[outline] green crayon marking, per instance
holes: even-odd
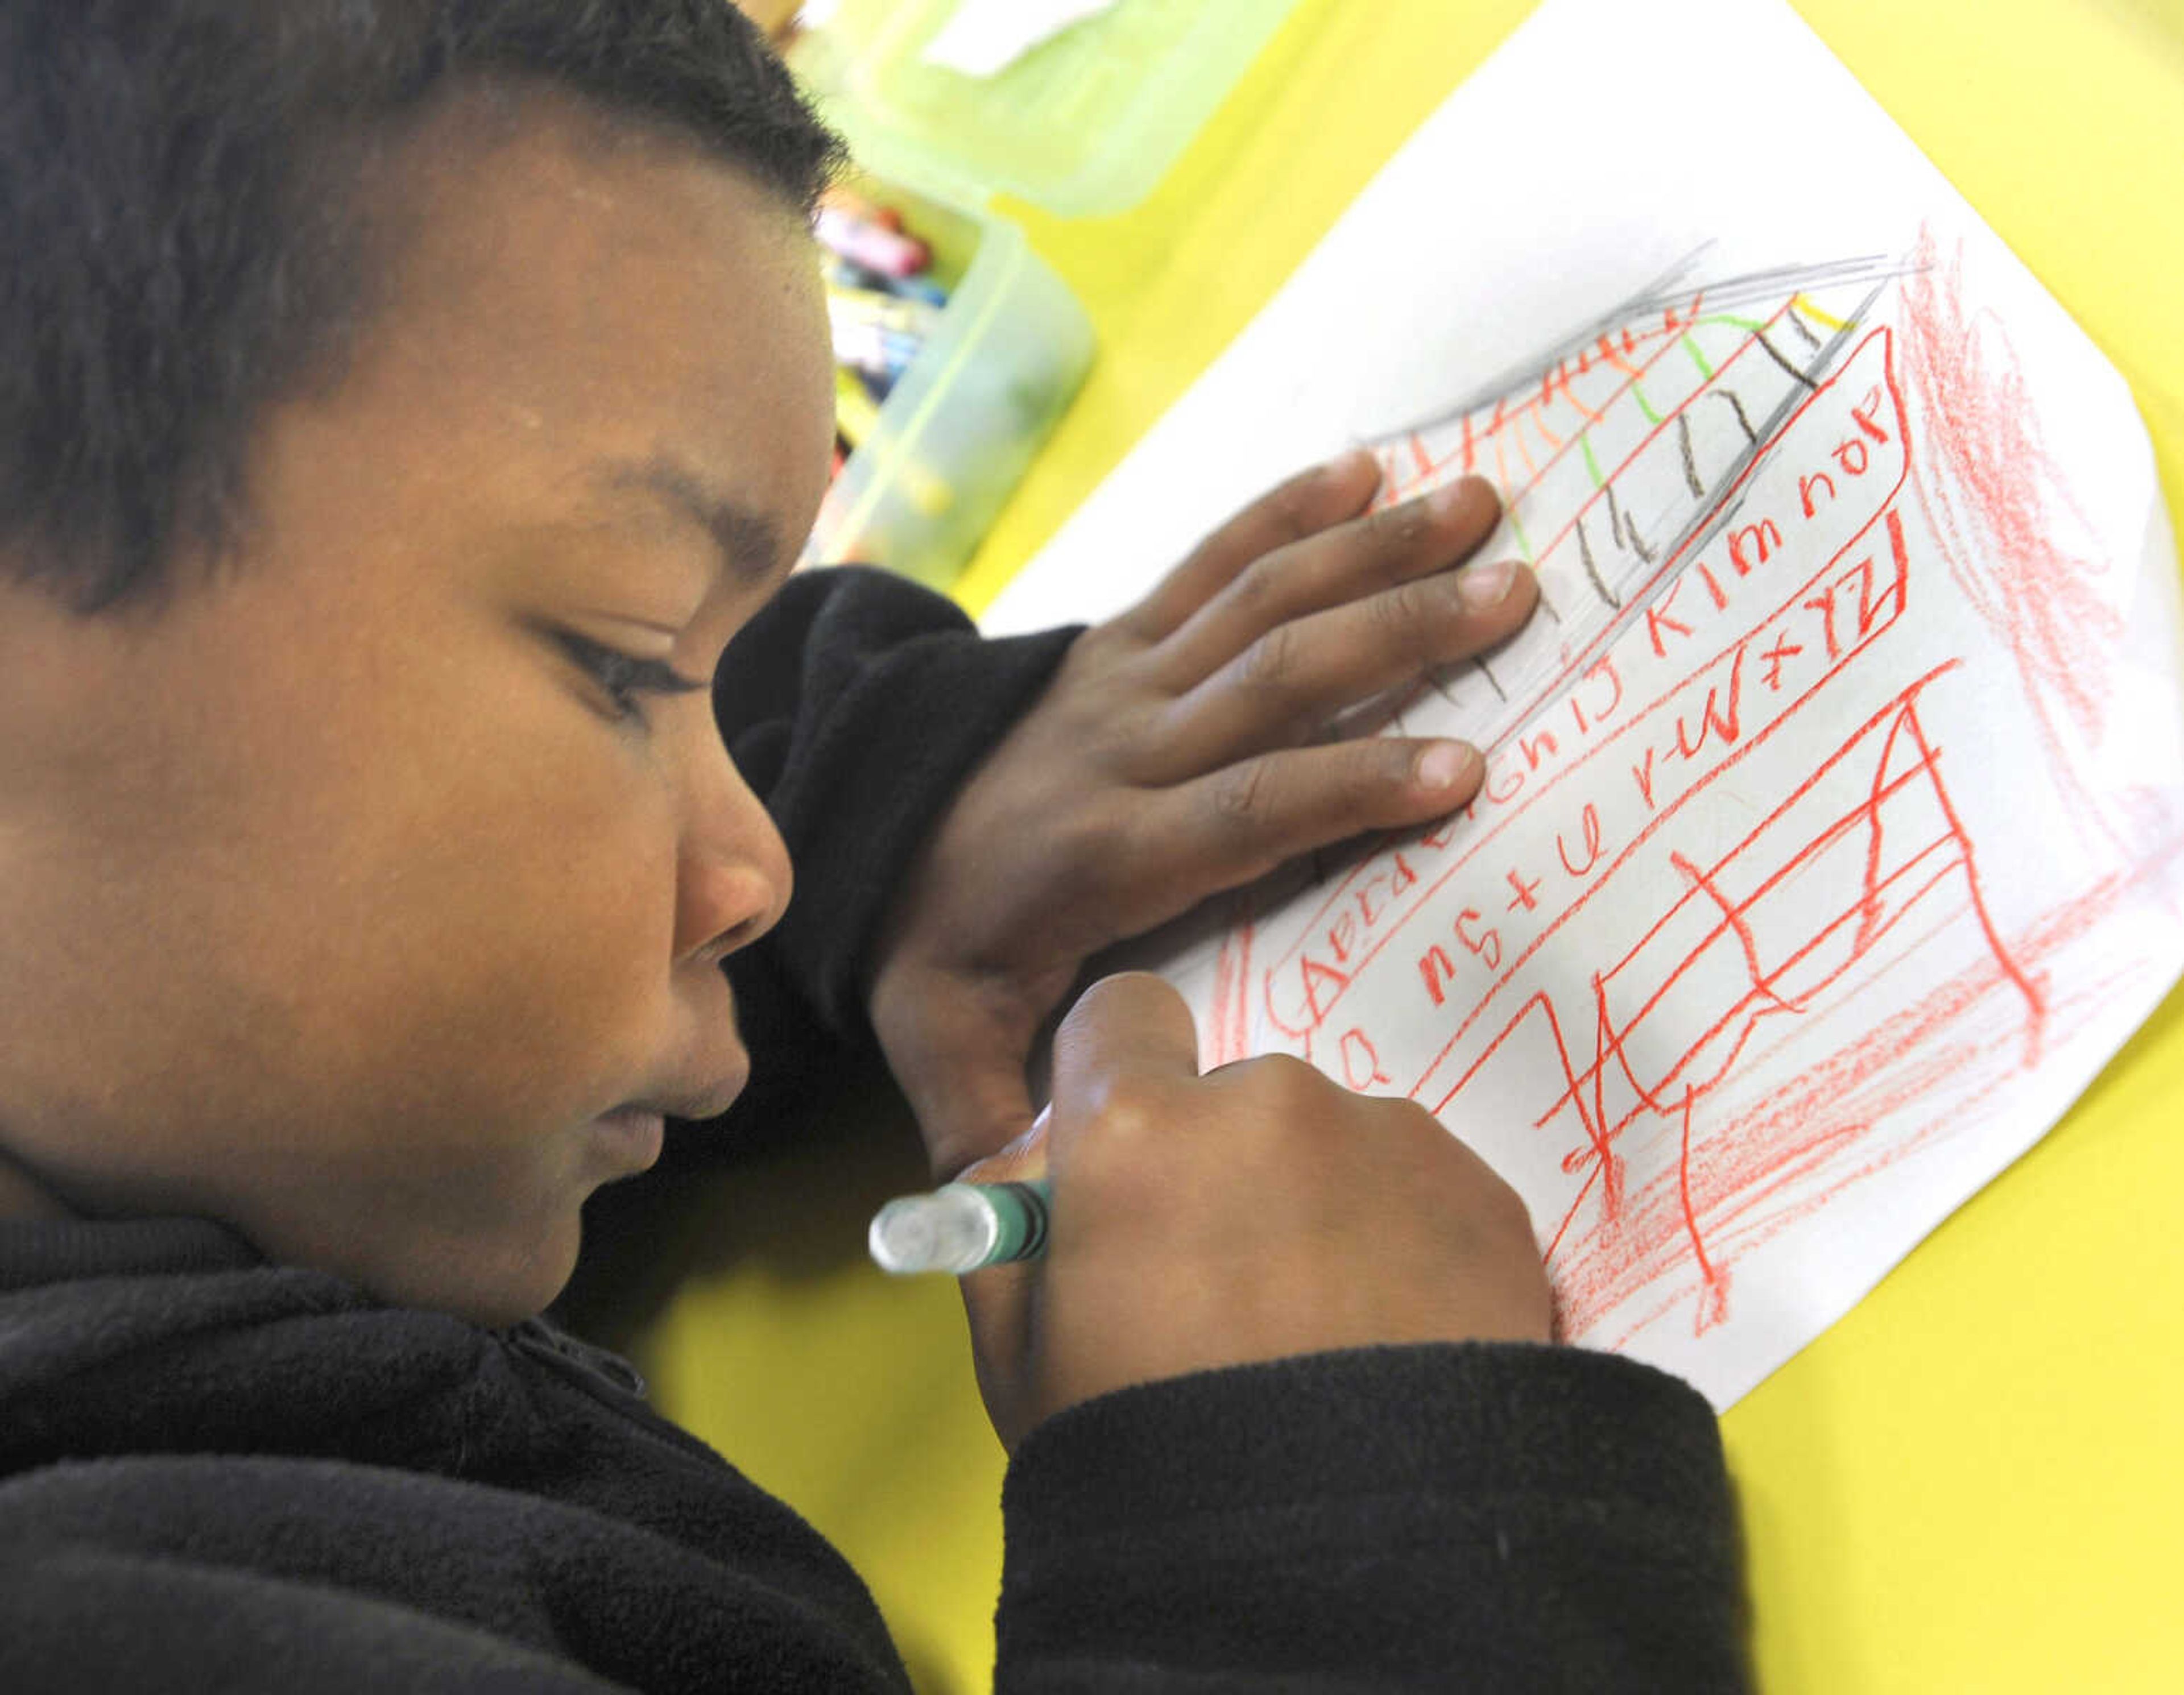
[[[1529,565],[1533,562],[1535,557],[1521,521],[1513,506],[1507,509],[1506,514],[1515,535],[1518,547],[1524,562]]]

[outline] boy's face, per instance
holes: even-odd
[[[0,587],[0,1153],[48,1196],[89,1214],[198,1213],[227,1220],[274,1257],[333,1269],[390,1298],[502,1322],[539,1309],[569,1274],[587,1193],[652,1161],[657,1134],[593,1121],[632,1100],[691,1117],[723,1110],[746,1072],[719,954],[770,926],[790,893],[784,847],[719,741],[707,693],[638,696],[631,720],[555,632],[703,678],[784,574],[824,492],[833,406],[822,294],[802,220],[780,199],[687,144],[627,131],[557,97],[530,94],[493,120],[455,102],[384,160],[378,186],[402,221],[348,367],[324,393],[276,408],[256,436],[240,570],[181,594],[159,619],[72,619],[34,592]]]

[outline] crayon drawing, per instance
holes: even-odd
[[[1119,608],[1227,511],[1295,467],[1362,440],[1379,455],[1387,502],[1472,474],[1500,489],[1507,516],[1480,557],[1525,559],[1540,580],[1541,609],[1518,637],[1379,708],[1395,734],[1462,736],[1487,753],[1485,786],[1457,816],[1290,872],[1173,927],[1129,959],[1166,973],[1194,1005],[1206,1064],[1287,1052],[1360,1090],[1414,1098],[1480,1152],[1527,1199],[1567,1338],[1663,1364],[1727,1407],[1845,1313],[1922,1238],[2052,1127],[2184,969],[2184,619],[2167,514],[2129,389],[2076,325],[1786,6],[1679,0],[1667,9],[1552,0],[1418,130],[1242,334],[1144,439],[989,614],[989,631]],[[1633,89],[1705,91],[1634,107]]]
[[[2151,886],[2176,915],[2184,821],[2173,787],[2094,793],[2082,755],[2109,706],[2098,679],[2122,624],[2067,548],[2074,495],[2046,463],[2006,334],[1966,308],[1961,251],[1926,235],[1905,255],[1683,287],[1560,348],[1519,386],[1376,442],[1391,502],[1465,473],[1490,477],[1507,503],[1502,543],[1539,572],[1542,609],[1520,637],[1390,709],[1402,734],[1461,734],[1489,751],[1487,782],[1470,808],[1429,831],[1380,842],[1306,884],[1263,886],[1231,905],[1228,929],[1160,962],[1199,1011],[1206,1064],[1284,1050],[1363,1091],[1409,1095],[1479,1147],[1528,1198],[1569,1339],[1691,1364],[1742,1312],[1747,1260],[1829,1232],[1852,1195],[1926,1159],[2079,1038],[2114,981],[2161,980],[2170,957],[2091,939],[2103,920]],[[2020,808],[2038,808],[2085,842],[2095,860],[2031,900]],[[1990,738],[1997,692],[2014,697],[2027,725],[2010,782],[1997,786]],[[1697,1371],[1716,1393],[1751,1374]]]

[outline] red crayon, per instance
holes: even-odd
[[[822,203],[855,219],[875,225],[892,233],[901,234],[905,225],[900,212],[894,207],[880,204],[848,190],[837,187],[828,191]]]
[[[815,233],[823,244],[842,258],[889,277],[907,277],[926,270],[931,264],[931,250],[923,242],[851,216],[832,207],[822,207],[815,220]]]

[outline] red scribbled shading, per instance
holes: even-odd
[[[1924,512],[1957,586],[2013,656],[2039,725],[2051,776],[2080,800],[2086,820],[2100,815],[2059,725],[2067,721],[2086,747],[2098,745],[2104,728],[2109,657],[2124,632],[2123,620],[2101,591],[2109,563],[2069,547],[2062,538],[2067,519],[2084,535],[2092,528],[2070,493],[2042,438],[2035,401],[2005,326],[1990,312],[1969,310],[1964,302],[1962,243],[1942,262],[1931,230],[1925,230],[1901,289],[1904,371],[1939,477],[1922,486]]]
[[[1747,1253],[1832,1203],[1851,1186],[1904,1161],[1973,1120],[1997,1094],[2024,1075],[2011,975],[1992,956],[1967,965],[1917,1001],[1780,1082],[1755,1103],[1720,1119],[1694,1139],[1691,1157],[1633,1192],[1617,1231],[1594,1226],[1565,1242],[1553,1265],[1559,1309],[1574,1333],[1601,1324],[1607,1314],[1654,1290],[1657,1298],[1648,1309],[1623,1312],[1615,1330],[1590,1337],[1594,1345],[1618,1348],[1688,1297],[1686,1215],[1699,1220],[1717,1256]],[[2012,938],[2004,952],[2021,972],[2033,972],[2064,947],[2085,939],[2179,851],[2175,842],[2133,878],[2113,877],[2059,906]],[[2082,984],[2064,1003],[2048,998],[2046,1017],[2069,1026],[2099,1009],[2114,985]],[[1953,920],[1942,918],[1935,931],[1907,938],[1899,955],[1927,942]],[[1875,1143],[1871,1133],[1890,1122],[1888,1140]],[[1836,1003],[1855,1003],[1854,986]]]

